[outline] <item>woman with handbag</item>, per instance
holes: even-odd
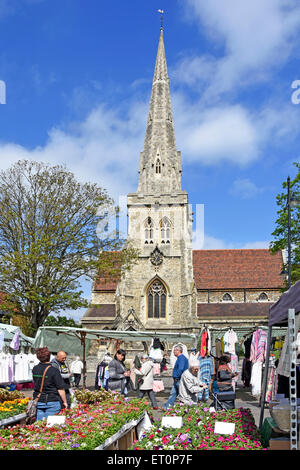
[[[32,371],[34,386],[33,398],[36,403],[36,407],[37,411],[36,416],[37,421],[59,413],[61,410],[61,400],[64,407],[67,408],[66,394],[64,388],[64,383],[59,370],[52,366],[50,362],[50,352],[47,347],[36,349],[36,356],[40,362],[34,367]]]
[[[142,364],[140,370],[136,369],[135,370],[136,375],[142,379],[138,381],[139,385],[139,398],[143,398],[147,392],[153,408],[154,409],[158,409],[158,407],[153,389],[153,363],[150,359],[149,361],[149,357],[146,353],[142,354],[140,359]]]
[[[217,384],[220,392],[225,391],[234,391],[232,381],[232,379],[238,375],[237,373],[233,373],[228,364],[229,364],[230,360],[230,356],[224,355],[220,358],[219,363],[219,365],[217,371]]]

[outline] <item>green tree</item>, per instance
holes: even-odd
[[[67,316],[60,316],[56,317],[52,315],[49,315],[45,321],[43,326],[67,326],[81,328],[81,325],[77,324],[74,319],[70,318],[65,317]]]
[[[20,314],[28,318],[34,330],[43,324],[48,315],[68,309],[76,309],[89,306],[87,300],[83,298],[80,282],[84,279],[94,279],[97,273],[109,277],[119,276],[121,264],[125,272],[137,258],[137,252],[122,240],[116,239],[113,233],[108,233],[101,216],[104,212],[111,215],[116,212],[112,199],[108,196],[107,192],[96,184],[79,182],[72,173],[63,166],[54,166],[44,163],[23,160],[16,163],[7,170],[0,173],[0,291],[6,294],[1,306],[2,310]],[[108,252],[114,252],[115,257],[102,255]]]
[[[270,250],[274,253],[280,250],[288,250],[288,221],[287,198],[287,180],[282,185],[284,191],[277,195],[277,204],[280,208],[277,212],[276,228],[272,233],[273,239],[270,244]],[[300,206],[291,207],[291,222],[290,227],[291,249],[291,282],[293,284],[300,279]],[[293,180],[290,180],[290,194],[293,194],[298,199],[300,199],[300,164],[296,162],[294,164],[298,170],[297,174]],[[283,267],[287,273],[288,270],[287,261]],[[284,290],[286,290],[288,286],[288,282],[286,279],[286,285]]]

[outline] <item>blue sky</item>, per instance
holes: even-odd
[[[94,181],[105,187],[116,200],[137,188],[139,154],[142,150],[160,27],[159,9],[165,10],[164,37],[170,82],[177,147],[182,153],[183,175],[182,182],[192,204],[204,204],[204,248],[259,248],[268,246],[276,219],[276,196],[281,190],[283,180],[296,174],[293,162],[299,161],[300,137],[300,105],[292,102],[292,83],[300,78],[300,6],[297,0],[165,0],[26,0],[0,0],[0,79],[6,83],[6,104],[0,104],[0,168],[5,169],[19,159],[26,158],[64,164],[84,181]],[[89,299],[89,286],[84,287]]]

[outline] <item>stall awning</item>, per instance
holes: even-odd
[[[20,332],[20,345],[23,346],[32,346],[34,339],[27,336],[22,333],[21,329],[17,326],[1,323],[0,324],[0,329],[4,334],[4,341],[6,346],[9,346],[9,344],[12,340],[16,332]]]
[[[284,292],[275,304],[270,307],[269,316],[269,326],[278,325],[286,325],[288,322],[288,309],[295,309],[296,314],[300,312],[300,281],[298,281],[293,285],[292,285],[288,291]]]
[[[197,339],[197,335],[194,334],[173,332],[147,331],[131,331],[109,330],[103,330],[89,329],[70,327],[40,327],[33,342],[33,348],[43,347],[47,346],[51,351],[56,352],[63,349],[66,353],[79,354],[82,349],[81,336],[85,338],[87,349],[89,346],[89,341],[99,338],[106,338],[117,339],[125,341],[149,341],[156,337],[169,342],[179,342],[196,344]]]

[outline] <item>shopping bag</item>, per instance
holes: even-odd
[[[163,381],[155,380],[153,382],[153,391],[155,392],[159,392],[164,390],[164,386]]]

